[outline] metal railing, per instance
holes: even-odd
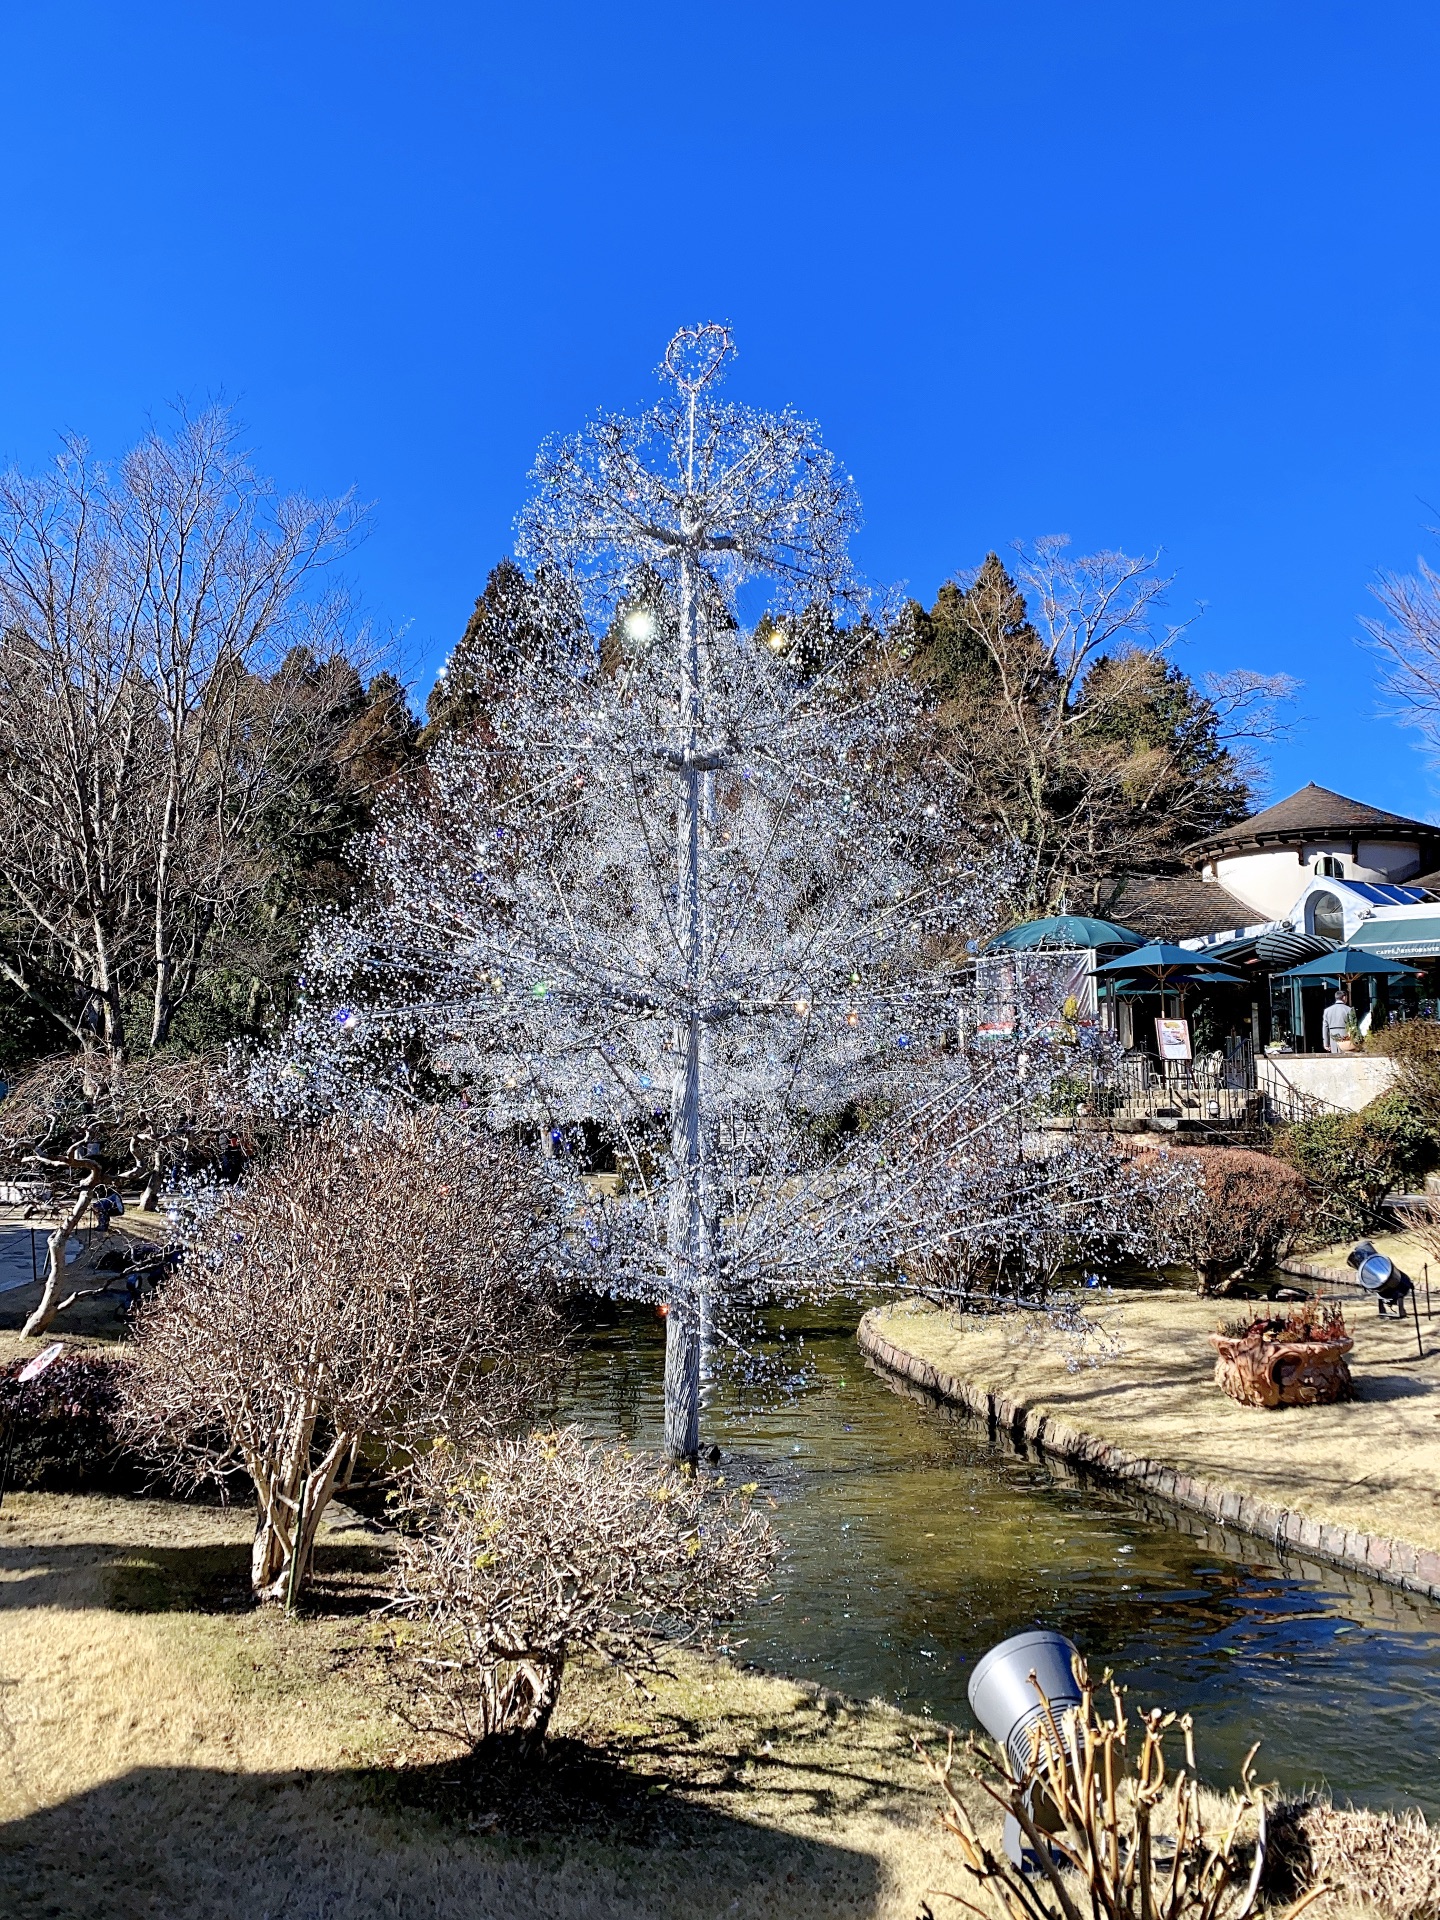
[[[1248,1040],[1231,1040],[1222,1048],[1187,1061],[1159,1062],[1147,1054],[1133,1053],[1096,1064],[1091,1070],[1088,1097],[1077,1103],[1077,1113],[1100,1119],[1196,1121],[1233,1128],[1261,1124],[1262,1097],[1257,1093],[1253,1052]]]

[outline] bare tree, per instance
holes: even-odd
[[[247,1155],[254,1147],[254,1113],[225,1075],[223,1060],[216,1055],[120,1062],[97,1049],[45,1059],[32,1068],[0,1104],[0,1161],[13,1177],[40,1179],[53,1215],[42,1296],[23,1327],[25,1336],[37,1336],[87,1291],[79,1288],[62,1298],[67,1243],[102,1197],[122,1187],[137,1195],[141,1210],[153,1209],[164,1179],[214,1166],[228,1149]]]
[[[138,1312],[127,1416],[131,1434],[195,1482],[243,1468],[259,1500],[251,1583],[263,1599],[292,1598],[305,1578],[319,1521],[335,1489],[352,1472],[367,1441],[412,1451],[443,1435],[459,1446],[501,1434],[533,1405],[553,1371],[560,1329],[547,1264],[551,1230],[535,1186],[512,1148],[429,1111],[373,1120],[335,1120],[301,1137],[242,1188],[227,1194],[194,1234],[181,1267]]]
[[[247,887],[255,885],[251,827],[278,783],[294,777],[293,758],[306,730],[278,724],[285,701],[265,680],[296,645],[325,661],[342,653],[339,604],[316,591],[323,569],[347,550],[360,520],[354,502],[279,498],[252,472],[223,409],[181,417],[172,437],[152,431],[112,472],[92,462],[82,443],[71,440],[48,473],[0,475],[0,865],[14,929],[0,972],[79,1036],[97,1028],[114,1056],[126,1050],[126,996],[146,992],[150,1045],[162,1045],[211,935]]]
[[[1383,686],[1398,701],[1403,720],[1418,731],[1430,749],[1440,751],[1440,574],[1421,557],[1413,574],[1383,572],[1370,589],[1383,610],[1383,617],[1364,617],[1360,623],[1387,665]]]
[[[413,1503],[421,1524],[402,1538],[397,1603],[425,1629],[409,1669],[432,1725],[473,1746],[496,1734],[511,1734],[528,1750],[543,1738],[557,1702],[567,1661],[588,1650],[631,1672],[655,1669],[660,1641],[692,1638],[760,1593],[777,1551],[774,1535],[743,1492],[726,1494],[700,1476],[676,1471],[625,1449],[601,1446],[572,1428],[534,1433],[466,1462],[445,1446],[424,1457],[415,1470]]]

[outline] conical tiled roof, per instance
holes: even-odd
[[[1311,783],[1278,803],[1195,843],[1191,851],[1197,854],[1219,854],[1270,845],[1283,845],[1316,840],[1344,840],[1362,836],[1374,839],[1415,839],[1427,848],[1440,846],[1440,827],[1381,809]]]

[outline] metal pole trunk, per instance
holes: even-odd
[[[708,1262],[704,1149],[704,1036],[701,1001],[704,960],[704,914],[701,881],[706,781],[693,762],[700,743],[703,714],[703,668],[698,569],[693,546],[682,553],[680,586],[681,644],[680,710],[685,753],[677,818],[679,913],[686,998],[684,1016],[675,1037],[680,1056],[672,1087],[671,1140],[672,1181],[667,1258],[669,1289],[665,1382],[666,1449],[673,1458],[693,1462],[698,1458],[701,1384]]]

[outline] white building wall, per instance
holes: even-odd
[[[1303,848],[1275,849],[1226,856],[1207,864],[1203,872],[1268,920],[1287,918],[1300,892],[1316,874],[1317,863],[1326,855],[1340,863],[1340,878],[1396,884],[1420,872],[1420,855],[1417,843],[1336,840],[1304,844]]]
[[[1354,877],[1362,879],[1378,878],[1390,883],[1400,883],[1419,874],[1421,866],[1419,846],[1414,844],[1369,842],[1361,840],[1358,844],[1359,861],[1354,866]]]
[[[1295,849],[1277,850],[1224,857],[1206,865],[1205,877],[1216,880],[1261,918],[1268,921],[1283,917],[1294,903],[1308,875]]]
[[[1256,1061],[1257,1083],[1271,1107],[1285,1114],[1312,1101],[1331,1111],[1358,1112],[1393,1086],[1398,1071],[1394,1060],[1384,1056],[1315,1054],[1311,1055],[1276,1054],[1259,1056]]]

